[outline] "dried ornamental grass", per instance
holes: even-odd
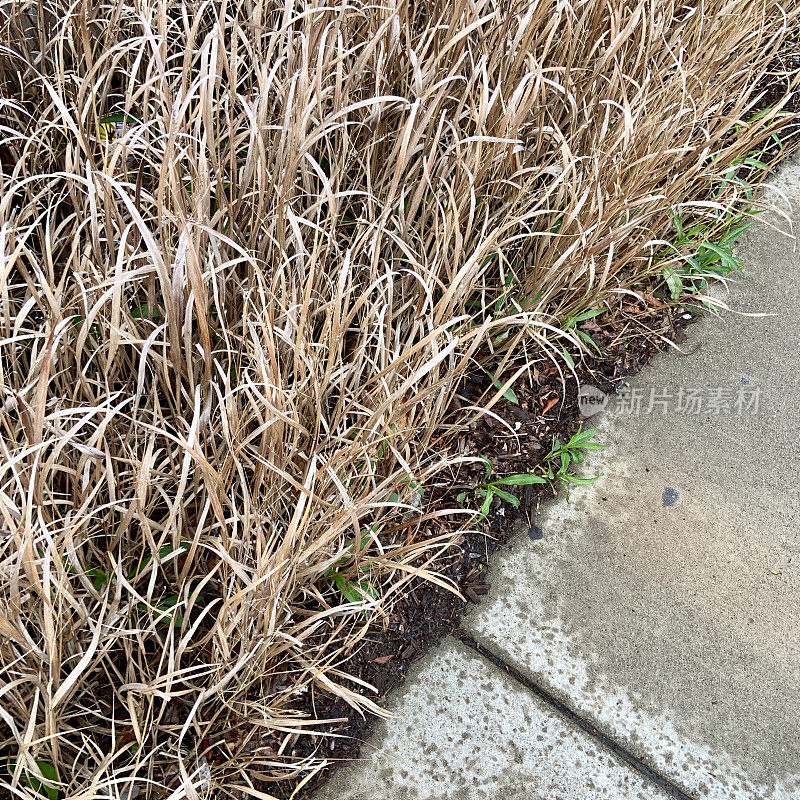
[[[340,661],[381,622],[414,575],[442,582],[428,567],[451,537],[421,537],[425,487],[446,478],[448,437],[477,410],[448,414],[456,383],[478,362],[497,371],[504,389],[536,360],[552,359],[568,370],[561,345],[583,346],[563,321],[590,307],[618,307],[624,295],[691,254],[685,246],[663,257],[675,214],[705,222],[710,236],[751,200],[736,168],[759,142],[797,122],[778,103],[756,118],[761,83],[776,54],[797,44],[798,12],[771,0],[469,2],[346,4],[149,0],[115,3],[0,0],[0,181],[0,388],[2,392],[0,488],[0,725],[4,788],[15,797],[127,797],[268,796],[270,782],[313,775],[325,756],[297,761],[290,745],[316,725],[295,700],[308,686],[338,696],[367,713],[383,713],[368,694],[349,689]]]

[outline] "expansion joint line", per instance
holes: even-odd
[[[561,715],[573,723],[652,783],[656,785],[676,800],[697,800],[685,792],[668,778],[648,766],[643,760],[632,753],[624,746],[602,731],[589,720],[577,714],[558,698],[523,674],[515,667],[479,642],[465,630],[459,628],[453,633],[461,642],[482,657],[502,670],[513,679],[545,702]]]

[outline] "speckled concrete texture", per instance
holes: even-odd
[[[665,353],[631,382],[626,407],[614,404],[590,421],[610,448],[590,461],[589,469],[605,474],[594,486],[574,490],[571,503],[552,503],[536,519],[545,536],[539,541],[517,540],[509,553],[492,564],[493,592],[465,624],[475,637],[692,795],[709,800],[793,800],[800,797],[800,516],[800,256],[792,241],[767,225],[788,227],[778,216],[768,216],[748,234],[739,250],[746,272],[723,298],[736,311],[770,316],[725,315],[693,325],[682,353]],[[791,203],[795,228],[800,222],[800,165],[786,167],[774,185]],[[701,400],[700,408],[677,410],[691,388]],[[788,205],[775,193],[772,202]]]
[[[510,678],[452,638],[430,652],[408,679],[405,691],[393,697],[391,708],[400,718],[379,723],[379,729],[363,749],[362,761],[340,771],[318,797],[332,800],[516,800],[667,800],[668,795],[653,785]]]

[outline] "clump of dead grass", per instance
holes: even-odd
[[[446,465],[442,437],[465,420],[447,414],[458,379],[478,361],[511,379],[539,358],[559,359],[565,318],[602,302],[614,308],[632,287],[665,268],[657,258],[676,211],[714,225],[749,201],[727,171],[766,137],[794,122],[777,104],[755,121],[764,73],[786,42],[796,42],[797,15],[773,0],[476,2],[345,4],[144,0],[115,2],[2,0],[0,67],[0,371],[2,450],[0,473],[0,654],[1,784],[15,796],[104,797],[195,797],[213,786],[217,796],[264,796],[271,782],[313,774],[325,758],[293,759],[291,743],[315,725],[295,701],[308,687],[338,695],[369,714],[379,707],[342,683],[341,655],[377,625],[411,575],[420,575],[446,542],[418,537],[425,489]],[[114,137],[101,120],[113,112],[129,119]]]

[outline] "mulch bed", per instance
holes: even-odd
[[[534,519],[539,505],[554,494],[549,485],[516,489],[521,503],[519,512],[497,498],[481,532],[464,532],[430,568],[456,585],[465,600],[436,585],[416,578],[404,598],[394,607],[385,625],[355,650],[339,668],[378,689],[378,703],[392,689],[403,682],[411,664],[440,639],[456,630],[469,601],[475,603],[488,592],[489,558],[515,534],[526,531],[533,539],[543,536]],[[514,386],[518,405],[502,399],[492,410],[517,432],[514,437],[503,423],[486,416],[460,436],[459,451],[488,457],[495,467],[494,477],[531,471],[548,451],[554,437],[563,441],[575,431],[581,418],[578,407],[578,384],[573,376],[565,374],[566,384],[555,367],[541,362],[532,371],[533,381]],[[575,363],[580,385],[590,384],[609,394],[620,388],[626,376],[637,373],[656,353],[667,347],[665,340],[681,340],[682,330],[691,320],[685,309],[665,306],[647,306],[619,319],[619,328],[599,328],[591,319],[584,324],[604,354],[603,358]],[[376,719],[361,715],[343,701],[315,688],[298,700],[298,708],[314,712],[315,719],[346,719],[319,727],[320,734],[299,736],[288,754],[297,759],[310,756],[329,758],[331,765],[317,774],[295,797],[308,798],[325,783],[338,762],[358,757],[361,745],[372,732]],[[461,468],[451,484],[426,497],[428,511],[462,506],[455,497],[466,486],[475,486],[486,477],[481,464]],[[475,405],[492,393],[491,381],[479,370],[464,382],[454,403]],[[289,798],[297,785],[292,780],[263,787],[277,797]],[[427,534],[463,526],[463,518],[437,518],[437,528]],[[363,694],[366,690],[354,683],[345,683],[351,689]]]

